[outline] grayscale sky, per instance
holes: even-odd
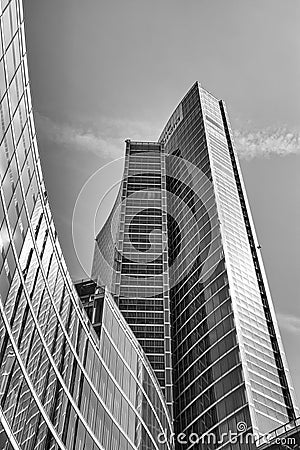
[[[300,134],[300,33],[300,0],[67,0],[24,0],[24,6],[31,87],[41,159],[51,205],[64,253],[73,278],[78,279],[86,276],[77,260],[72,239],[71,226],[74,205],[83,185],[95,171],[124,154],[124,139],[156,140],[172,111],[194,82],[198,79],[204,87],[226,102],[243,171],[248,194],[294,383],[300,400],[300,375],[299,342],[300,337],[299,254],[300,210],[299,204]],[[90,267],[95,232],[90,222],[91,205],[97,204],[109,186],[121,177],[122,163],[113,163],[101,170],[94,182],[94,193],[79,197],[76,219],[76,248],[84,267]],[[97,227],[104,221],[113,201],[113,192],[98,212]]]

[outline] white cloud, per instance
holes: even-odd
[[[252,132],[238,130],[234,132],[234,139],[237,152],[241,158],[250,159],[256,157],[267,157],[274,154],[282,156],[285,156],[289,154],[300,154],[300,132],[296,130],[278,129],[274,130],[268,128],[263,130]]]
[[[35,121],[38,138],[45,139],[54,143],[62,147],[73,151],[92,152],[97,155],[104,158],[119,157],[123,156],[125,144],[124,142],[126,138],[137,140],[144,140],[150,135],[156,135],[154,130],[142,122],[133,122],[122,120],[99,119],[97,126],[95,123],[83,124],[79,126],[56,122],[51,119],[36,112],[35,115]]]
[[[282,313],[278,313],[277,316],[279,323],[280,327],[285,330],[291,333],[300,335],[300,318],[298,317],[287,314]]]
[[[159,126],[152,126],[147,123],[140,121],[133,121],[122,119],[112,119],[102,118],[90,120],[80,124],[80,126],[63,123],[58,123],[47,117],[35,112],[35,120],[38,136],[70,150],[86,152],[92,152],[104,158],[119,157],[123,156],[124,152],[124,140],[127,138],[144,141],[149,140],[155,141],[160,133]],[[250,159],[256,157],[267,157],[275,154],[283,156],[294,153],[300,154],[300,132],[296,130],[278,129],[276,130],[268,129],[257,131],[235,130],[234,135],[235,146],[238,153],[241,158]]]

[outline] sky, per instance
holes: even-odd
[[[299,27],[300,17],[300,2],[296,0],[117,0],[25,0],[24,4],[25,26],[32,97],[41,161],[51,206],[63,251],[73,280],[85,278],[90,269],[95,235],[106,218],[113,202],[117,183],[121,178],[125,139],[142,140],[156,140],[174,108],[196,80],[212,93],[226,102],[257,232],[294,384],[300,401],[300,364],[298,343],[300,336],[299,255],[300,209],[299,204],[300,176],[300,61],[299,57],[300,43]]]

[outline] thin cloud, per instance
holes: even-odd
[[[155,141],[160,132],[159,127],[155,127],[143,122],[118,119],[99,118],[98,120],[88,121],[79,126],[56,122],[51,119],[36,112],[35,119],[38,137],[52,142],[59,146],[74,151],[91,152],[103,158],[120,157],[124,155],[124,142],[125,138],[144,141],[149,140]],[[251,132],[237,129],[234,133],[235,147],[240,157],[244,159],[250,159],[260,157],[268,157],[275,154],[281,156],[285,156],[289,154],[300,154],[300,132],[283,129],[271,130],[269,129]]]
[[[38,138],[50,141],[57,145],[72,151],[91,152],[101,157],[107,158],[124,156],[124,141],[126,137],[136,140],[143,140],[150,135],[155,135],[156,130],[151,130],[148,125],[141,122],[132,122],[125,120],[99,119],[97,126],[93,123],[85,124],[78,126],[63,123],[59,124],[51,119],[36,112],[35,115],[35,121]]]
[[[72,126],[68,124],[58,124],[51,119],[38,113],[35,113],[35,123],[36,125],[38,138],[50,141],[59,146],[73,151],[90,152],[97,154],[97,155],[107,157],[112,156],[117,157],[122,155],[123,149],[118,139],[108,138],[110,137],[105,138],[99,134],[95,133],[91,129]]]
[[[240,157],[246,159],[251,159],[255,157],[267,157],[274,155],[285,156],[291,154],[300,154],[300,132],[295,130],[291,131],[286,129],[280,129],[274,130],[270,129],[260,130],[261,131],[251,132],[238,130],[234,132],[235,147]]]
[[[277,316],[279,323],[280,327],[285,330],[293,334],[297,334],[300,335],[300,318],[287,314],[282,313],[278,313]]]

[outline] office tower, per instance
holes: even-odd
[[[25,43],[22,4],[21,0],[1,1],[0,11],[0,268],[0,450],[65,450],[156,450],[171,449],[171,445],[157,443],[157,433],[166,430],[171,433],[171,419],[157,380],[141,348],[108,292],[100,289],[93,294],[97,302],[97,327],[93,328],[82,306],[65,264],[55,229],[43,180],[37,145],[30,94]]]
[[[92,273],[94,279],[107,285],[119,307],[145,351],[163,387],[173,388],[173,397],[166,394],[168,404],[173,405],[175,433],[203,435],[210,432],[219,438],[230,431],[266,433],[295,418],[298,413],[295,403],[294,393],[260,253],[260,247],[255,232],[224,103],[195,83],[172,114],[157,143],[127,141],[124,175],[114,207],[106,223],[97,236]],[[159,370],[168,370],[172,375],[171,381],[164,379]],[[168,360],[170,345],[169,323],[171,324],[172,362]],[[189,442],[177,448],[199,448]],[[223,444],[218,447],[229,450],[231,445]]]
[[[105,225],[97,237],[92,278],[98,279],[98,283],[107,285],[113,293],[119,307],[143,348],[156,374],[171,410],[172,402],[170,322],[169,293],[169,285],[167,275],[168,252],[166,239],[167,233],[166,188],[165,182],[162,178],[165,161],[162,144],[146,142],[141,143],[126,141],[126,157],[124,178],[115,207]],[[115,249],[111,239],[111,229],[115,234],[114,238]],[[110,270],[115,265],[116,271]]]
[[[268,436],[262,436],[258,439],[257,443],[259,450],[280,450],[295,449],[299,448],[300,444],[300,419],[298,418],[282,426],[277,428],[271,432]]]

